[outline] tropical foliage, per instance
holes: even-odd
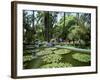
[[[63,12],[45,11],[41,11],[27,10],[23,10],[23,66],[24,64],[23,68],[53,68],[66,67],[70,67],[75,66],[76,63],[77,65],[78,66],[85,66],[90,65],[91,60],[91,56],[90,52],[86,53],[82,52],[78,52],[74,50],[68,48],[69,47],[74,47],[74,48],[90,50],[91,48],[91,15],[90,13],[86,13],[68,12]],[[67,47],[66,48],[62,48],[65,47]],[[73,63],[74,61],[75,63]],[[60,47],[57,47],[58,46]]]

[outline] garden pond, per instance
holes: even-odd
[[[72,49],[61,48],[57,47],[46,47],[42,48],[44,47],[32,50],[25,50],[23,56],[23,69],[29,69],[44,68],[57,68],[72,67],[86,66],[90,66],[91,64],[91,56],[90,52],[86,51],[81,52],[79,48],[79,52],[77,49],[76,51]]]

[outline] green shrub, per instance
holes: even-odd
[[[29,61],[33,59],[32,55],[28,55],[23,57],[23,61]]]

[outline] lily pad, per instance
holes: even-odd
[[[68,63],[63,63],[59,62],[61,63],[55,63],[43,65],[42,68],[55,68],[68,67],[72,67],[72,64]]]
[[[46,48],[43,50],[48,50],[46,51],[51,50],[53,51],[57,49],[58,48]]]
[[[76,53],[72,55],[73,58],[81,62],[87,62],[91,61],[91,56],[88,54],[78,53]]]
[[[40,56],[48,54],[51,54],[53,52],[50,50],[44,50],[37,52],[37,55]]]
[[[53,63],[58,62],[63,58],[59,55],[55,54],[48,54],[50,55],[46,55],[42,57],[42,60],[47,63]]]
[[[54,53],[57,54],[66,54],[72,52],[70,50],[66,49],[58,49],[60,50],[55,50]]]

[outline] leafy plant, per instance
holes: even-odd
[[[24,63],[26,61],[29,61],[33,59],[33,56],[31,55],[26,55],[28,56],[24,56],[23,59]]]

